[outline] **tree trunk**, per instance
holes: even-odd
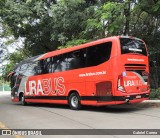
[[[128,8],[124,9],[124,14],[126,19],[125,26],[123,34],[125,35],[129,35],[129,30],[130,16],[130,2],[127,3],[127,7]]]

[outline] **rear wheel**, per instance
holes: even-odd
[[[69,97],[69,104],[71,109],[75,110],[79,110],[81,107],[80,96],[76,93],[72,93]]]
[[[24,94],[21,94],[20,101],[23,106],[27,105],[27,102],[25,100]]]

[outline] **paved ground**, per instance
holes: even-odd
[[[63,105],[41,104],[31,104],[28,106],[22,106],[18,103],[12,103],[10,100],[10,93],[7,92],[5,93],[0,92],[0,129],[8,128],[11,129],[160,129],[160,101],[149,101],[151,102],[146,101],[140,104],[132,105],[115,106],[99,107],[84,107],[83,110],[77,111],[70,110],[69,106]],[[83,137],[83,138],[87,137],[95,138],[99,137],[122,138],[124,137],[129,138],[133,136],[121,136],[114,135],[100,136],[91,136],[75,136],[78,137]],[[160,136],[155,136],[142,136],[140,137],[153,137],[157,138]],[[74,136],[53,136],[56,137],[76,137]],[[22,138],[22,136],[14,136],[17,138]],[[29,138],[32,136],[24,136]],[[54,137],[52,136],[44,136],[47,137]],[[135,137],[139,138],[140,136],[134,136]],[[37,136],[33,137],[37,138]]]

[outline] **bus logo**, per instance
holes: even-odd
[[[45,96],[50,95],[64,95],[66,90],[64,83],[64,78],[62,77],[57,77],[59,78],[54,78],[54,82],[52,79],[52,78],[37,80],[37,81],[35,80],[31,80],[27,82],[29,83],[25,83],[25,91],[26,95],[47,95]]]

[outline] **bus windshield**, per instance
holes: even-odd
[[[132,53],[141,54],[147,56],[147,53],[146,48],[144,42],[136,39],[128,38],[120,38],[121,50],[121,54],[125,54]]]

